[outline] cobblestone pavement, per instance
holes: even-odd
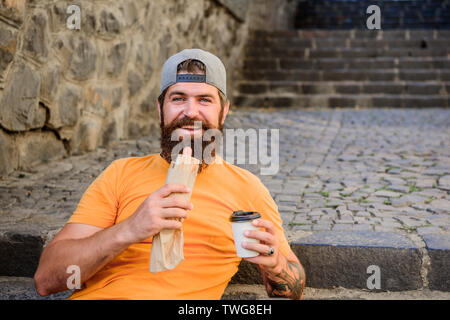
[[[240,165],[257,174],[270,191],[278,205],[287,232],[329,230],[348,231],[391,231],[420,236],[428,234],[450,234],[450,109],[432,109],[390,110],[386,109],[348,110],[247,109],[238,109],[229,114],[225,128],[256,128],[279,129],[279,172],[274,175],[260,175],[261,165]],[[16,172],[0,181],[0,229],[17,228],[33,229],[49,239],[62,226],[74,210],[84,191],[97,175],[115,159],[131,156],[141,156],[159,151],[159,137],[149,141],[145,139],[120,142],[109,150],[99,149],[89,154],[56,161],[38,166],[33,172]]]
[[[432,233],[448,233],[450,226],[450,110],[389,110],[372,110],[303,111],[295,110],[285,110],[274,112],[241,111],[234,113],[230,119],[230,126],[280,128],[280,170],[277,175],[260,177],[272,193],[279,207],[279,211],[287,228],[291,230],[319,231],[323,230],[400,231],[422,235]],[[249,170],[257,174],[259,169],[248,166]]]

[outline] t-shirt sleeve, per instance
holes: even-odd
[[[286,258],[291,250],[288,242],[285,236],[284,231],[282,225],[282,220],[278,212],[278,207],[270,194],[269,190],[265,187],[263,183],[258,179],[258,188],[255,190],[258,190],[255,200],[253,202],[253,207],[257,209],[255,210],[260,213],[263,219],[270,220],[274,224],[278,237],[281,252]]]
[[[118,174],[117,161],[114,161],[94,180],[84,193],[75,211],[69,219],[68,223],[78,223],[91,225],[103,228],[107,228],[113,225],[115,222],[118,207],[117,186],[117,176]]]

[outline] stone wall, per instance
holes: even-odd
[[[248,5],[248,12],[247,19],[249,22],[250,29],[255,30],[289,30],[294,29],[296,12],[299,0],[251,0]]]
[[[222,59],[227,68],[229,92],[232,92],[234,78],[239,71],[241,50],[246,41],[248,23],[233,12],[236,7],[225,8],[227,1],[195,0],[110,0],[89,1],[14,0],[0,0],[0,177],[16,170],[27,170],[37,163],[90,151],[99,146],[111,146],[121,139],[131,139],[144,136],[151,137],[159,126],[156,106],[162,65],[169,56],[185,48],[198,47],[212,52]],[[80,29],[70,29],[66,21],[73,19],[73,11],[67,12],[68,7],[74,3],[80,8]]]

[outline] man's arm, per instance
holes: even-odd
[[[301,264],[291,250],[288,259],[281,254],[282,257],[281,268],[279,272],[273,272],[265,271],[263,267],[260,266],[260,268],[264,284],[267,292],[270,297],[286,297],[292,299],[301,299],[303,295],[303,291],[305,286],[305,273]]]
[[[40,259],[38,268],[34,276],[36,290],[40,296],[44,296],[69,289],[66,284],[67,278],[71,275],[66,273],[67,267],[71,265],[76,265],[81,269],[80,282],[83,283],[91,277],[115,257],[130,245],[121,235],[121,229],[123,225],[116,225],[110,228],[104,229],[88,225],[80,224],[67,224],[50,243],[46,247],[43,252]]]
[[[290,250],[287,258],[279,250],[279,244],[275,228],[272,222],[268,220],[258,219],[251,222],[254,226],[265,229],[265,231],[248,230],[244,233],[245,237],[257,239],[260,243],[243,242],[242,246],[247,249],[256,251],[260,253],[257,257],[243,258],[248,261],[259,265],[262,276],[268,295],[272,297],[284,297],[292,299],[301,299],[303,295],[303,291],[305,286],[305,273],[303,267],[294,253]],[[268,254],[271,248],[274,250],[272,255]]]
[[[165,229],[178,229],[182,228],[182,223],[172,218],[187,218],[187,210],[192,210],[192,204],[188,201],[173,197],[167,198],[173,192],[189,193],[189,189],[179,184],[168,184],[151,194],[130,217],[120,223],[105,229],[81,224],[67,224],[50,243],[44,250],[39,261],[39,265],[34,277],[37,293],[43,296],[62,291],[67,290],[67,279],[70,275],[66,273],[67,267],[74,264],[80,268],[81,283],[85,282],[130,245],[147,239]]]

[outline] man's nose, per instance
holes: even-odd
[[[197,117],[199,113],[199,106],[197,102],[193,99],[188,99],[185,107],[184,114],[186,117],[193,118]]]

